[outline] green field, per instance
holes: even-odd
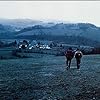
[[[77,70],[76,68],[76,64],[75,59],[73,59],[71,67],[71,69],[67,70],[66,71],[65,58],[64,56],[58,56],[42,54],[38,54],[32,53],[32,58],[14,59],[0,60],[0,100],[100,100],[100,55],[89,55],[83,56],[80,70]]]

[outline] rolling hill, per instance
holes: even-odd
[[[95,41],[99,41],[100,43],[100,28],[95,26],[95,25],[88,23],[81,23],[71,24],[67,24],[59,23],[61,24],[57,24],[53,26],[49,27],[45,27],[41,25],[36,25],[32,27],[25,28],[17,33],[17,36],[20,36],[18,37],[22,36],[37,35],[46,35],[61,36],[79,36],[90,39]]]
[[[32,39],[49,40],[58,41],[67,43],[72,44],[78,44],[87,45],[96,46],[100,46],[100,27],[98,27],[90,23],[66,23],[49,22],[37,21],[29,19],[0,19],[0,36],[1,40],[3,38],[17,38]]]
[[[100,28],[92,24],[88,23],[84,23],[68,24],[60,23],[53,26],[49,27],[47,27],[49,26],[45,27],[41,25],[37,25],[30,27],[25,28],[20,31],[16,33],[16,37],[19,38],[26,38],[33,39],[50,40],[63,42],[71,44],[85,45],[94,46],[100,46]]]

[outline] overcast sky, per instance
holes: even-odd
[[[13,19],[18,18],[16,19],[21,18],[26,18],[40,20],[46,20],[50,19],[57,20],[61,20],[71,22],[89,22],[100,26],[100,1],[0,1],[0,18],[9,18]]]

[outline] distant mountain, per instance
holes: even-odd
[[[18,37],[23,36],[38,35],[45,35],[43,34],[47,35],[66,36],[78,36],[90,39],[95,41],[99,41],[100,43],[100,28],[92,24],[88,23],[83,23],[69,24],[65,24],[61,23],[59,24],[53,25],[55,26],[47,27],[47,26],[45,27],[41,25],[36,25],[32,27],[28,27],[21,30],[22,31],[17,32],[17,36],[20,36]]]
[[[100,43],[100,27],[98,27],[90,23],[64,23],[64,22],[62,23],[58,21],[57,23],[57,21],[51,22],[47,22],[35,20],[27,19],[0,19],[0,38],[22,38],[37,39],[52,40],[56,41],[55,40],[63,42],[63,41],[70,44],[70,43],[73,44],[91,45],[97,45],[97,47]]]
[[[15,31],[14,28],[8,25],[4,25],[0,24],[0,33],[9,32],[14,32]]]
[[[37,25],[48,26],[49,27],[55,25],[54,23],[50,22],[46,23],[46,22],[36,20],[26,19],[0,19],[0,24],[7,25],[9,25],[13,27],[17,30],[19,30],[24,28],[33,26]]]
[[[13,32],[15,32],[15,29],[12,27],[8,25],[4,25],[0,24],[0,38],[8,38],[13,36],[14,35]]]
[[[13,38],[13,37],[17,31],[19,31],[23,29],[23,28],[30,27],[37,25],[41,25],[45,27],[46,26],[50,27],[56,24],[49,22],[51,23],[46,23],[42,21],[33,20],[29,19],[0,19],[0,38]]]

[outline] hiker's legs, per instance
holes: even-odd
[[[67,69],[69,69],[71,64],[71,59],[67,59],[66,64],[67,62]]]
[[[80,67],[80,65],[81,59],[76,59],[77,61],[77,69],[81,68]]]
[[[66,61],[66,65],[68,66],[68,58]]]
[[[71,63],[71,59],[70,58],[68,67],[70,68]]]

